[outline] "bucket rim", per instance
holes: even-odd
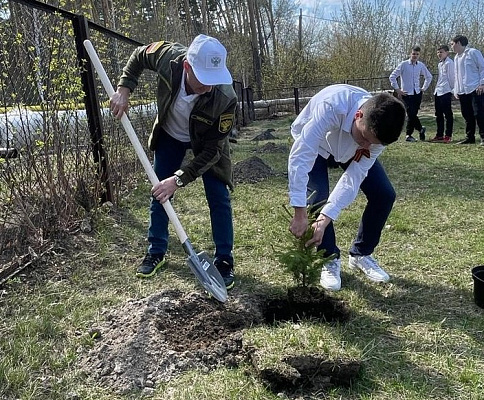
[[[484,283],[484,265],[480,265],[472,268],[472,271],[471,269],[473,279],[481,282]],[[477,275],[478,272],[483,272],[482,277]]]

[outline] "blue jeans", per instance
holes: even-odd
[[[209,171],[202,175],[207,202],[209,207],[213,240],[215,244],[215,258],[233,264],[233,259],[232,253],[234,236],[233,229],[231,201],[229,191],[226,185]],[[154,169],[160,181],[166,178],[173,176],[175,171],[179,169],[190,144],[176,140],[164,132],[160,138],[154,154]],[[148,233],[148,239],[149,243],[148,252],[152,254],[166,253],[168,245],[168,227],[169,219],[161,203],[152,197],[150,208],[150,223]]]
[[[359,256],[372,254],[380,239],[382,230],[391,211],[396,197],[396,193],[383,168],[377,159],[374,164],[370,169],[367,176],[363,181],[360,188],[365,195],[368,201],[362,216],[357,235],[348,253]],[[328,199],[329,193],[328,160],[318,155],[313,168],[309,174],[308,195],[316,190],[317,192],[311,201],[311,205]],[[337,246],[333,222],[331,222],[325,230],[322,242],[318,250],[326,249],[324,255],[326,257],[334,253],[340,256],[340,250]],[[343,164],[338,163],[339,166],[345,170],[349,165],[349,163]]]

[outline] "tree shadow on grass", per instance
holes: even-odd
[[[348,330],[343,339],[363,349],[368,349],[364,361],[363,386],[366,390],[377,391],[381,381],[393,385],[398,392],[410,391],[425,398],[448,398],[453,396],[460,385],[472,387],[472,382],[457,382],[449,375],[456,372],[451,368],[466,368],[462,359],[464,353],[482,354],[482,349],[484,322],[482,318],[483,311],[474,304],[472,290],[460,289],[442,285],[434,285],[422,283],[396,276],[388,283],[380,286],[353,274],[343,273],[342,278],[345,283],[345,289],[354,292],[363,298],[367,304],[368,313],[355,313],[348,326]],[[371,338],[364,334],[371,331]]]

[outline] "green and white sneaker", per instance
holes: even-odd
[[[136,276],[146,278],[152,277],[165,263],[164,254],[153,254],[147,253],[143,261],[136,271]]]

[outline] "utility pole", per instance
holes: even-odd
[[[202,6],[201,10],[202,16],[202,33],[209,35],[208,27],[207,10],[207,0],[202,0]]]

